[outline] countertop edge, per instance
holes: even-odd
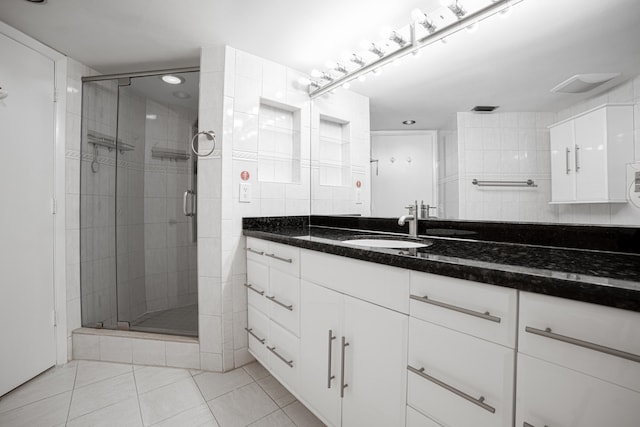
[[[515,272],[476,266],[453,263],[442,261],[422,259],[414,259],[397,255],[376,253],[376,259],[371,259],[370,250],[327,243],[310,241],[276,233],[245,229],[242,234],[247,237],[252,237],[324,253],[416,271],[451,277],[541,294],[633,311],[640,312],[640,292],[634,290],[599,284],[583,282],[566,278],[549,277],[519,272]]]

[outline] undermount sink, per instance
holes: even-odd
[[[354,239],[352,240],[346,240],[341,243],[344,243],[359,246],[367,247],[384,248],[421,248],[425,247],[430,246],[431,243],[424,243],[409,241],[400,240],[380,239]]]

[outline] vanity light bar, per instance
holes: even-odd
[[[467,14],[462,8],[464,13],[461,17],[453,11],[459,19],[449,25],[433,31],[419,39],[416,35],[415,23],[410,24],[411,41],[388,54],[384,52],[372,42],[368,50],[379,57],[367,64],[355,53],[350,60],[361,67],[330,81],[318,88],[309,85],[309,94],[312,99],[318,97],[370,72],[377,70],[399,58],[411,53],[415,53],[420,49],[452,35],[474,23],[478,22],[514,6],[525,0],[496,0],[475,12]],[[461,8],[456,1],[451,4]],[[363,62],[356,62],[355,58]]]

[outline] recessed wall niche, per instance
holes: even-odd
[[[349,186],[351,183],[351,165],[350,126],[349,122],[331,117],[320,115],[319,134],[319,177],[320,185],[333,186]]]
[[[292,183],[299,183],[301,179],[301,110],[294,107],[261,98],[259,113],[258,156],[258,180],[265,182]]]

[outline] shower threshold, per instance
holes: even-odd
[[[198,337],[198,304],[193,304],[187,306],[147,313],[130,323],[130,330],[135,331],[157,333],[187,336],[194,337]]]

